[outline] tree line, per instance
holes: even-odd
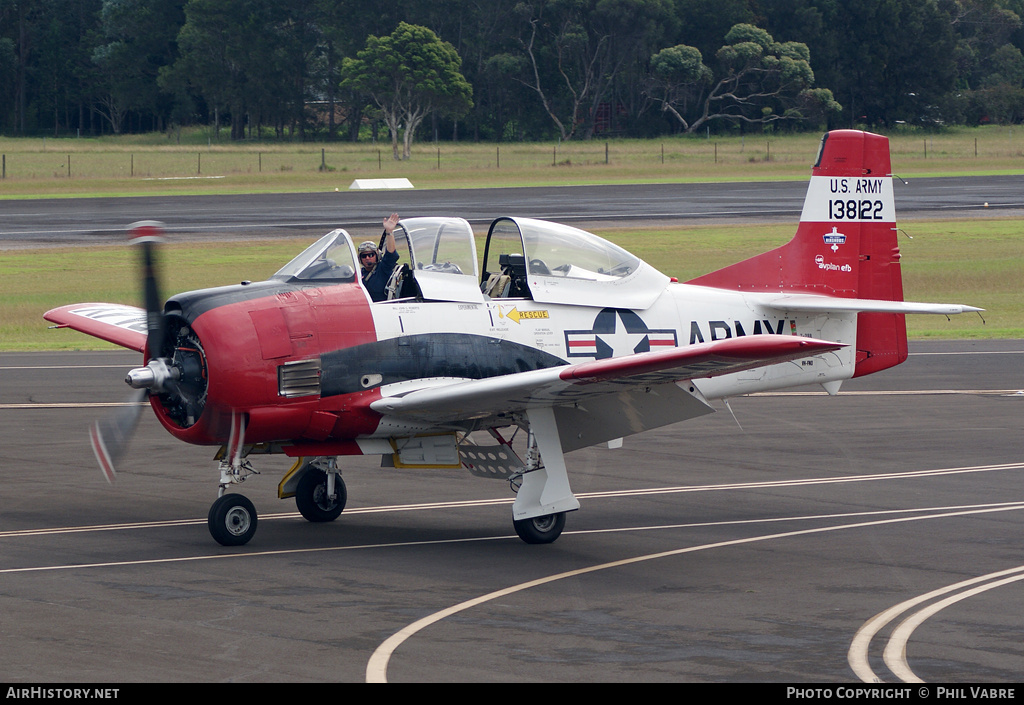
[[[204,124],[222,127],[231,138],[355,139],[378,128],[394,137],[396,159],[400,133],[405,157],[414,132],[425,138],[499,141],[590,138],[596,135],[649,136],[679,132],[851,127],[932,126],[1024,121],[1024,0],[402,0],[0,0],[0,135],[89,135],[170,130],[177,126]]]

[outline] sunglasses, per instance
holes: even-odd
[[[372,257],[376,258],[376,253],[360,253],[359,256],[360,259],[364,259]]]

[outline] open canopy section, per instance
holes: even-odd
[[[482,302],[482,295],[479,289],[476,249],[472,228],[466,220],[459,218],[435,217],[403,219],[394,230],[397,249],[405,266],[396,272],[395,279],[389,287],[389,298],[406,298],[411,295],[420,296],[426,300],[472,302]]]
[[[593,234],[573,227],[541,220],[505,217],[492,222],[485,247],[483,290],[493,298],[531,298],[539,302],[622,308],[643,309],[653,304],[669,282],[669,278],[624,249]]]

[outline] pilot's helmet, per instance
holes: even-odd
[[[378,249],[376,244],[372,241],[363,241],[358,247],[358,254],[369,253],[378,254]]]

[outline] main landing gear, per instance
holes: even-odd
[[[570,488],[554,414],[551,408],[526,410],[527,446],[526,463],[517,460],[508,476],[517,495],[513,505],[513,525],[517,535],[527,544],[548,544],[558,539],[564,529],[567,513],[580,507]],[[239,484],[256,472],[245,458],[242,444],[247,418],[242,415],[233,422],[232,438],[221,454],[219,496],[209,511],[208,524],[211,535],[219,543],[226,546],[244,545],[251,540],[257,528],[258,516],[253,503],[242,495],[226,492],[231,485]],[[306,520],[317,523],[334,521],[345,510],[347,490],[334,457],[317,457],[294,465],[279,485],[279,497],[294,497],[297,509]],[[513,456],[510,445],[498,437]]]
[[[527,409],[527,455],[524,470],[512,478],[516,496],[513,506],[513,526],[518,536],[527,544],[545,544],[554,542],[563,531],[567,512],[579,509],[579,502],[570,490],[561,444],[553,411],[549,408]]]
[[[347,501],[347,490],[344,482],[336,467],[336,459],[316,459],[332,467],[333,471],[326,472],[316,467],[314,462],[307,463],[307,468],[298,483],[295,495],[296,506],[304,518],[311,522],[329,522],[337,519],[344,509]]]
[[[560,512],[522,520],[514,520],[513,525],[518,536],[525,542],[529,544],[541,544],[552,543],[559,537],[565,526],[566,512]]]

